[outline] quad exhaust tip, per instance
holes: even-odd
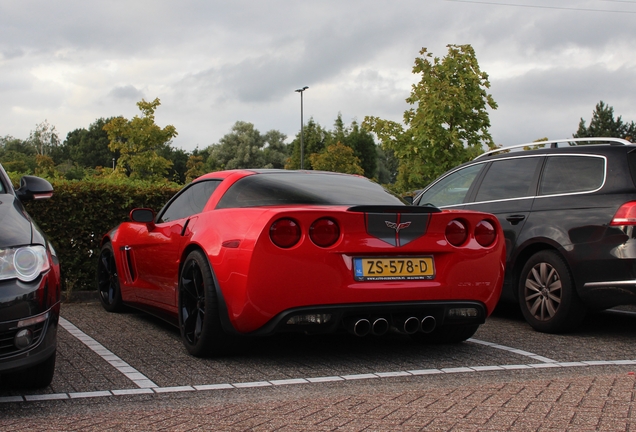
[[[349,332],[357,336],[362,337],[366,336],[370,334],[377,336],[385,335],[391,329],[391,325],[388,319],[383,317],[377,317],[370,320],[366,318],[356,318],[346,321],[346,327]],[[432,316],[427,316],[422,319],[412,316],[399,321],[394,324],[397,331],[407,334],[413,334],[419,331],[426,333],[430,333],[434,331],[436,327],[436,319]]]
[[[389,331],[390,326],[388,320],[384,318],[381,317],[374,320],[371,328],[371,332],[372,334],[377,336],[381,336],[385,334]]]

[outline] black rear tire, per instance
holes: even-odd
[[[97,277],[98,292],[101,303],[104,309],[110,312],[119,312],[123,310],[124,306],[121,295],[118,273],[113,250],[111,243],[105,243],[101,250],[98,262]]]
[[[217,296],[212,272],[207,259],[201,251],[196,250],[190,253],[185,259],[179,279],[179,294],[178,298],[179,320],[179,326],[183,344],[191,355],[198,357],[227,354],[231,348],[232,342],[231,338],[223,331],[219,316]]]
[[[526,321],[537,331],[548,333],[558,333],[570,331],[579,326],[586,314],[586,308],[576,292],[568,266],[561,256],[554,251],[545,250],[535,254],[526,262],[520,275],[518,290],[519,305]]]

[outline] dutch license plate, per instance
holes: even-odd
[[[434,279],[435,275],[434,262],[433,257],[429,256],[423,257],[374,258],[354,258],[354,278],[356,281],[393,280],[397,281],[404,280],[427,280]]]

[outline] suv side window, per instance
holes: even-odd
[[[535,175],[537,165],[541,159],[540,157],[524,157],[520,158],[507,159],[494,161],[486,173],[476,196],[475,201],[479,202],[484,201],[490,201],[534,196],[534,192],[531,189]]]
[[[551,156],[547,158],[540,185],[539,195],[549,195],[590,191],[596,190],[602,186],[605,175],[605,161],[603,157],[583,156]]]
[[[184,190],[171,202],[167,206],[163,212],[159,220],[160,223],[167,222],[188,217],[201,212],[212,194],[221,181],[219,180],[207,180],[194,183]]]
[[[486,164],[482,163],[469,166],[461,169],[450,174],[435,184],[422,194],[417,204],[423,206],[430,204],[440,207],[453,205],[462,204],[472,184]]]

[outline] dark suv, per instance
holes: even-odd
[[[414,205],[433,205],[446,209],[467,209],[488,212],[497,216],[504,230],[506,241],[507,259],[502,301],[517,301],[525,317],[532,327],[542,332],[561,332],[571,330],[581,322],[587,311],[600,310],[620,305],[636,303],[636,146],[626,140],[611,138],[586,138],[546,141],[498,149],[487,153],[446,173],[428,186],[414,200]]]

